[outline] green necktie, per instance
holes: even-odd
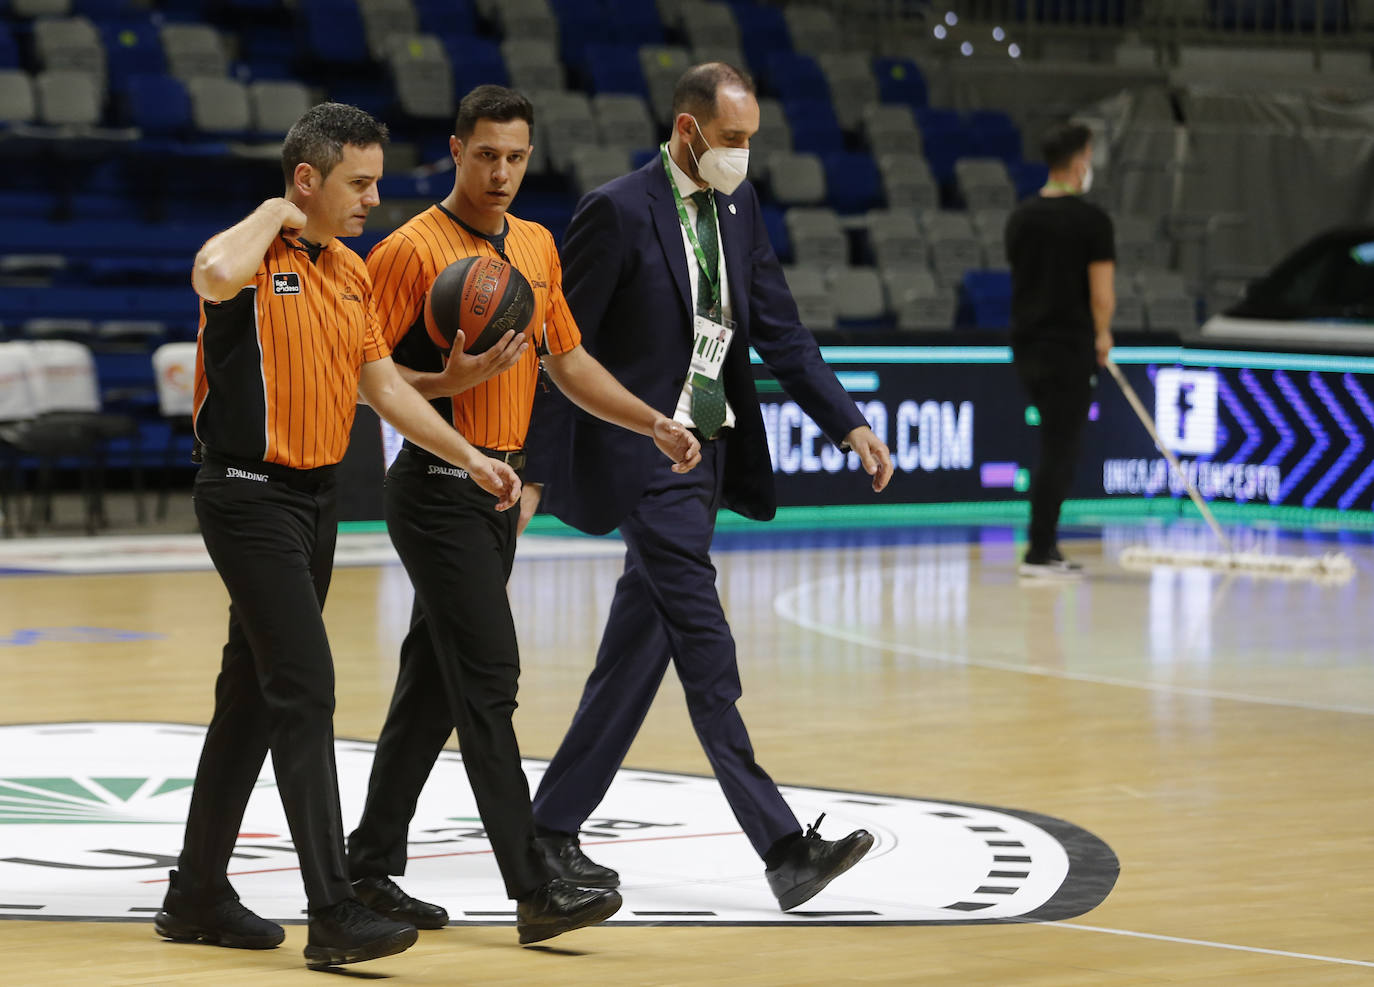
[[[692,376],[691,414],[696,427],[706,439],[713,438],[724,423],[726,406],[723,384],[719,378],[712,380],[694,372]],[[693,193],[690,197],[697,206],[695,232],[707,265],[716,283],[719,283],[719,249],[713,193],[709,188]],[[697,314],[721,321],[723,316],[715,288],[704,272],[698,271]]]

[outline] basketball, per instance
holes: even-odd
[[[451,349],[457,331],[461,330],[465,337],[464,352],[476,355],[490,349],[508,330],[521,331],[528,326],[534,311],[534,300],[531,286],[521,272],[505,261],[490,256],[469,256],[453,262],[436,277],[426,297],[424,319],[428,334],[435,344],[445,350]]]

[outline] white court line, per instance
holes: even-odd
[[[1374,715],[1374,708],[1326,704],[1146,681],[1060,670],[939,652],[917,647],[831,626],[804,616],[797,610],[796,601],[801,594],[822,582],[818,580],[801,584],[776,596],[774,602],[774,613],[804,629],[839,640],[945,663],[1098,684],[1130,688],[1175,695],[1216,699],[1316,711]]]
[[[1320,955],[1294,952],[1164,935],[1061,922],[1041,923],[1042,927],[1070,929],[1183,944],[1300,959],[1370,968],[1374,968],[1374,962]]]

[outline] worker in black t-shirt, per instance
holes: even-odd
[[[1006,249],[1012,272],[1011,333],[1014,366],[1040,416],[1041,457],[1031,479],[1029,544],[1018,571],[1028,577],[1073,577],[1081,574],[1081,566],[1064,558],[1056,543],[1060,509],[1070,487],[1099,366],[1104,365],[1112,345],[1110,326],[1115,306],[1115,255],[1111,220],[1103,210],[1081,199],[1091,184],[1092,133],[1087,127],[1071,123],[1054,126],[1041,145],[1050,171],[1046,186],[1011,212],[1005,231]]]

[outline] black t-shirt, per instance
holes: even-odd
[[[1037,196],[1022,203],[1010,214],[1005,231],[1006,250],[1012,273],[1011,330],[1013,346],[1043,342],[1092,348],[1095,329],[1090,304],[1088,264],[1115,259],[1112,222],[1105,211],[1075,195],[1058,196]]]

